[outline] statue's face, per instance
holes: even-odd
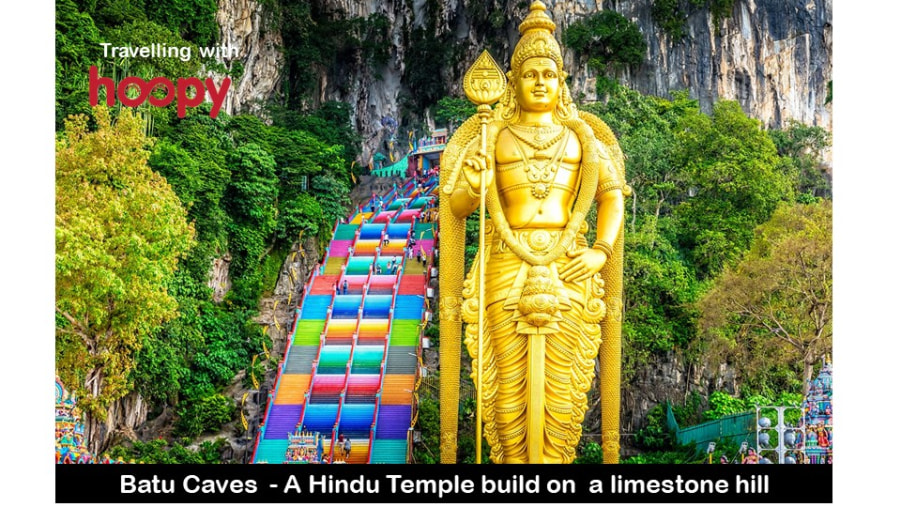
[[[529,112],[545,112],[552,111],[556,106],[558,101],[560,85],[559,70],[555,61],[546,57],[534,57],[528,59],[522,64],[516,84],[516,97],[519,104],[522,109]]]

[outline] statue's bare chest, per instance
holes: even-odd
[[[538,129],[519,129],[512,126],[500,132],[495,147],[496,179],[499,195],[511,225],[520,222],[536,226],[564,226],[568,219],[568,214],[576,194],[579,177],[582,152],[577,136],[572,132],[562,128],[534,132]],[[535,213],[543,216],[534,217]]]

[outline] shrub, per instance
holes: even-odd
[[[176,430],[179,435],[195,437],[205,432],[218,430],[224,424],[232,420],[235,410],[235,406],[232,400],[220,394],[214,394],[189,403],[182,403],[178,410],[179,419]]]

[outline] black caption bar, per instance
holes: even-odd
[[[734,503],[832,503],[833,474],[831,465],[484,465],[442,465],[424,466],[392,465],[307,466],[293,465],[56,465],[56,503],[220,502],[224,503],[265,502],[313,502],[326,503],[349,502],[443,502],[540,503],[552,502],[685,503],[725,502]]]

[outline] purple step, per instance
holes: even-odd
[[[276,404],[271,406],[271,409],[266,421],[265,439],[286,439],[288,433],[292,433],[296,428],[302,411],[303,405],[298,404],[296,405]]]
[[[411,419],[411,407],[408,405],[380,405],[377,423],[376,438],[381,439],[406,439]]]

